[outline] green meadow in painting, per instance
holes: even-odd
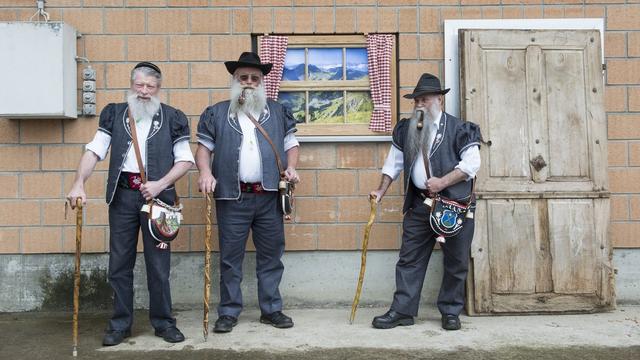
[[[279,102],[290,110],[295,118],[297,123],[305,123],[306,106],[305,101],[305,92],[297,91],[299,92],[283,92],[281,91],[278,95],[278,102]]]
[[[373,104],[369,91],[346,91],[346,104],[342,91],[309,91],[309,123],[319,124],[356,123],[368,123],[370,119],[373,108]],[[278,100],[279,102],[290,109],[297,123],[305,123],[305,92],[280,92]],[[345,116],[345,106],[346,108],[346,119]]]
[[[346,101],[346,123],[367,123],[370,121],[373,108],[373,104],[369,91],[353,92],[348,91]]]

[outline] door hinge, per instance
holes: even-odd
[[[605,71],[606,71],[606,64],[602,64],[602,70]]]

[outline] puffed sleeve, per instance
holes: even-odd
[[[112,135],[113,123],[115,116],[116,111],[115,110],[116,107],[114,103],[110,103],[101,111],[99,121],[98,130],[103,132],[110,136]]]
[[[392,132],[392,145],[398,149],[398,150],[403,151],[406,134],[408,127],[409,119],[401,119],[395,126]]]
[[[181,111],[177,109],[174,109],[175,111],[172,117],[171,126],[171,133],[172,143],[175,144],[180,141],[185,140],[189,140],[190,136],[189,124],[186,115]]]
[[[457,131],[456,136],[456,148],[459,156],[468,148],[475,145],[480,146],[482,138],[480,128],[477,124],[470,122],[462,122]]]
[[[288,107],[284,106],[282,106],[284,114],[285,130],[285,135],[293,133],[297,131],[296,125],[296,121],[292,113]]]
[[[215,139],[216,135],[215,132],[215,128],[213,125],[213,120],[212,107],[207,107],[203,112],[200,117],[197,128],[197,134],[198,140],[203,140],[210,143],[215,143]]]

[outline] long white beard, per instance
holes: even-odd
[[[418,129],[418,125],[420,116],[419,115],[425,109],[415,109],[409,121],[409,127],[407,135],[405,150],[410,159],[415,159],[418,154],[426,145],[429,134],[429,127],[427,124],[426,115],[423,119],[423,125],[422,129]]]
[[[439,104],[433,103],[430,107],[426,108],[423,107],[414,109],[412,116],[409,120],[409,126],[405,150],[409,156],[410,159],[415,159],[419,151],[428,152],[428,141],[430,137],[432,127],[431,126],[440,112]],[[419,115],[421,111],[424,115],[422,129],[418,129]]]
[[[432,103],[430,107],[426,108],[425,115],[425,120],[427,120],[431,123],[434,123],[441,110],[440,108],[440,104],[435,102],[433,103]]]
[[[237,113],[240,111],[247,111],[253,113],[261,113],[267,103],[266,92],[262,83],[254,89],[248,88],[243,88],[239,81],[233,80],[230,92],[231,92],[230,97],[231,102],[230,105],[230,109],[232,113]],[[244,89],[244,103],[240,104],[238,100],[242,94]]]
[[[134,119],[138,120],[144,118],[153,118],[158,111],[160,107],[160,101],[157,96],[153,96],[148,100],[142,100],[138,98],[137,94],[129,89],[127,97],[127,102],[134,118]]]

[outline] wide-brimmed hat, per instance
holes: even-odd
[[[268,63],[262,63],[259,57],[256,53],[252,52],[243,52],[239,57],[238,61],[227,61],[224,63],[229,73],[233,75],[236,70],[241,67],[248,67],[260,69],[263,74],[264,75],[268,74],[272,68],[272,64]]]
[[[420,78],[412,94],[406,94],[402,97],[412,99],[422,95],[431,94],[439,94],[443,95],[447,93],[451,89],[442,89],[440,81],[437,77],[433,75],[428,73],[424,73]]]

